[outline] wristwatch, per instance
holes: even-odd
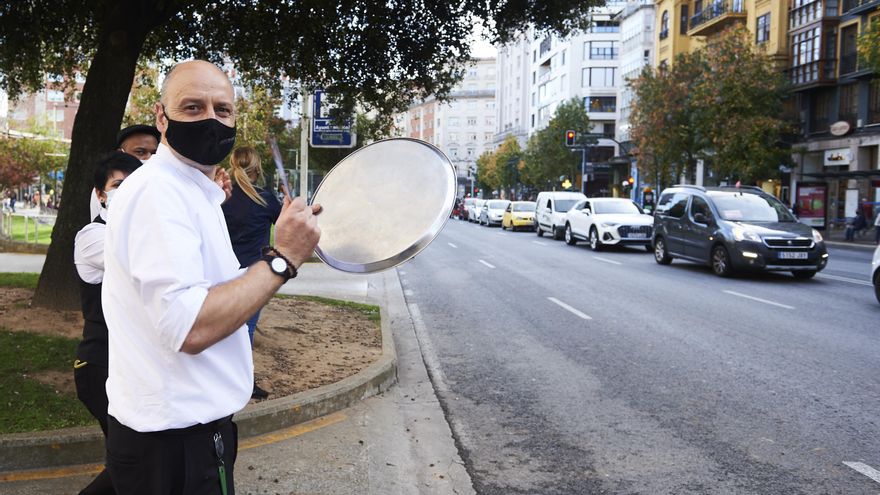
[[[294,265],[289,262],[289,260],[272,247],[265,247],[263,250],[263,254],[260,259],[268,264],[273,273],[282,277],[285,282],[297,276],[297,271]]]

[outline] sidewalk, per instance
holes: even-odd
[[[838,247],[852,247],[862,249],[875,249],[877,245],[875,241],[875,228],[871,226],[855,237],[854,241],[849,241],[845,240],[845,230],[839,229],[821,231],[826,243],[831,246]]]
[[[415,494],[419,493],[456,494],[474,493],[469,476],[465,470],[439,402],[427,374],[396,270],[368,275],[344,274],[319,263],[309,263],[300,268],[299,276],[282,287],[279,293],[314,295],[379,305],[382,309],[383,348],[394,355],[394,366],[397,376],[397,386],[382,385],[378,390],[348,391],[354,405],[345,409],[332,408],[308,422],[297,421],[263,431],[250,431],[251,416],[259,416],[259,428],[273,425],[276,420],[302,413],[300,408],[330,403],[344,383],[330,385],[304,393],[311,395],[305,405],[282,398],[249,406],[235,417],[240,426],[240,449],[235,468],[236,488],[239,493],[380,494]],[[0,473],[0,492],[11,495],[54,494],[75,494],[93,478],[101,466],[92,464]],[[40,271],[44,256],[0,253],[0,271]]]

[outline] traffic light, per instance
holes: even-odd
[[[571,147],[575,146],[575,141],[576,135],[575,131],[571,130],[567,130],[565,134],[566,146]]]
[[[627,181],[630,187],[631,186],[634,184],[634,178],[631,176],[630,176]]]

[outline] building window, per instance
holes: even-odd
[[[839,86],[840,93],[839,112],[839,120],[846,121],[854,125],[857,121],[858,117],[858,84],[853,84],[843,85]]]
[[[477,125],[477,118],[475,117],[468,117],[467,120],[467,124],[465,124],[469,126],[473,126]]]
[[[477,134],[475,133],[470,133],[468,136],[469,141],[477,141]]]
[[[688,5],[681,5],[680,28],[680,34],[684,35],[687,34],[688,25],[689,19]]]
[[[880,78],[874,78],[870,83],[869,87],[868,110],[867,119],[868,124],[876,124],[880,123]]]
[[[458,149],[456,148],[449,148],[449,152],[450,156],[454,157],[458,157]]]
[[[459,121],[458,117],[450,117],[449,120],[449,126],[451,127],[455,127],[459,126]]]
[[[618,49],[616,41],[589,41],[589,59],[594,59],[606,60],[617,59],[618,55]]]
[[[467,77],[470,78],[475,78],[478,76],[478,72],[476,68],[469,68],[467,72]]]
[[[613,139],[615,135],[615,127],[616,127],[614,123],[603,123],[603,135],[605,136]]]
[[[831,122],[829,118],[831,103],[831,92],[827,90],[820,90],[813,94],[811,100],[810,124],[809,131],[814,133],[827,131]]]
[[[47,90],[47,102],[64,102],[64,95],[63,91],[55,90]]]
[[[566,63],[566,51],[568,50],[563,50],[561,56],[561,64],[563,67]]]
[[[757,18],[756,29],[756,43],[764,43],[770,40],[770,12]]]
[[[466,154],[467,158],[473,158],[475,154],[475,149],[473,148],[467,148]]]
[[[588,28],[588,32],[593,33],[616,33],[620,31],[620,27],[618,22],[609,20],[597,20]]]
[[[591,97],[585,98],[587,105],[587,112],[601,112],[612,113],[616,111],[616,97],[611,97],[599,96],[597,97]]]
[[[594,67],[592,68],[585,68],[583,74],[585,85],[583,86],[594,87],[615,87],[615,68],[609,67]]]
[[[840,36],[840,75],[847,74],[856,71],[858,67],[857,50],[858,25],[851,25],[841,29]]]
[[[663,11],[661,18],[661,27],[660,31],[659,36],[661,40],[667,38],[669,33],[669,15],[668,11]]]

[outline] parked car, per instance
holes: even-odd
[[[511,202],[507,200],[488,200],[482,207],[479,219],[479,223],[486,226],[499,225],[502,223],[503,214]]]
[[[468,221],[476,223],[479,222],[479,218],[482,208],[486,201],[482,199],[476,199],[473,204],[469,207],[468,212]]]
[[[564,238],[567,244],[574,245],[580,240],[588,240],[592,250],[598,251],[607,245],[642,245],[647,251],[652,252],[651,237],[654,220],[652,216],[645,214],[641,208],[631,200],[623,198],[591,198],[579,202],[565,214],[565,229]]]
[[[578,192],[556,191],[539,192],[536,202],[535,223],[535,227],[538,237],[542,237],[545,232],[550,233],[556,241],[563,239],[565,220],[565,213],[580,201],[584,201],[587,199],[585,195]]]
[[[464,199],[461,206],[459,210],[459,220],[469,220],[469,212],[474,203],[476,199],[471,197],[469,197]]]
[[[782,202],[759,188],[747,186],[737,187],[705,188],[698,186],[674,186],[663,191],[656,207],[652,244],[656,263],[669,264],[675,257],[709,265],[715,274],[727,277],[737,270],[791,271],[795,278],[808,279],[826,267],[828,255],[823,238],[818,231],[796,220]]]
[[[454,204],[453,209],[451,213],[451,217],[458,218],[460,218],[460,213],[463,202],[461,198],[456,198],[454,202]]]
[[[535,224],[535,209],[536,203],[529,201],[515,201],[508,205],[503,216],[501,226],[505,230],[509,227],[513,232],[518,228],[522,228],[533,229]]]
[[[875,296],[880,303],[880,245],[879,245],[875,250],[872,263],[872,278],[875,291]]]

